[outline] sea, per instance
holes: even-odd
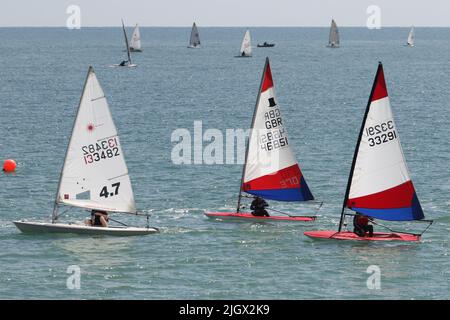
[[[328,299],[450,299],[450,125],[449,99],[450,77],[450,28],[417,27],[415,48],[404,47],[410,28],[340,28],[341,48],[327,49],[329,28],[251,28],[253,58],[236,59],[246,28],[211,28],[199,26],[201,49],[187,49],[191,28],[140,28],[143,52],[131,54],[136,68],[110,67],[126,59],[122,28],[0,28],[0,161],[13,158],[17,163],[16,173],[0,175],[0,299],[260,299],[279,300]],[[48,221],[52,211],[60,173],[88,66],[93,67],[106,95],[119,134],[139,211],[150,214],[149,224],[160,229],[158,234],[130,237],[34,234],[23,234],[13,224],[14,220]],[[435,221],[417,243],[389,242],[321,241],[308,238],[302,233],[309,230],[335,230],[338,224],[357,138],[379,60],[383,63],[390,100],[411,177],[426,218]],[[292,203],[269,201],[270,208],[293,214],[318,215],[313,223],[260,223],[215,221],[207,218],[204,211],[235,211],[243,165],[237,161],[194,161],[194,149],[206,153],[210,140],[194,145],[194,126],[201,121],[203,133],[210,129],[223,134],[224,149],[227,129],[249,129],[266,56],[270,60],[277,98],[292,147],[311,191],[316,199],[313,203]],[[180,129],[192,135],[192,161],[180,164],[173,161],[173,133]],[[81,222],[90,212],[63,207],[61,221]],[[421,232],[428,224],[420,222],[396,223],[380,222],[398,230]],[[142,217],[117,214],[113,218],[129,225],[145,226],[146,222]],[[257,48],[256,43],[275,42],[274,48]],[[382,226],[375,226],[376,231],[384,231]]]

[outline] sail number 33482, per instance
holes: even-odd
[[[115,157],[120,155],[118,145],[117,138],[111,138],[96,142],[95,144],[91,144],[87,145],[81,147],[83,154],[83,158],[86,165],[99,161],[103,159],[107,159]]]

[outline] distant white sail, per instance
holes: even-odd
[[[120,212],[135,213],[136,211],[132,188],[119,138],[105,96],[92,67],[90,67],[83,91],[72,133],[69,143],[62,171],[57,194],[56,203],[91,209],[97,209],[112,212]]]
[[[141,44],[140,33],[138,24],[136,24],[135,28],[132,35],[130,46],[130,50],[133,51],[142,51]]]
[[[414,46],[415,35],[414,34],[414,26],[413,26],[410,31],[408,37],[407,41],[407,45],[412,47],[413,46]]]
[[[200,42],[199,33],[195,22],[194,21],[191,31],[190,42],[189,47],[191,48],[195,48],[200,46]]]
[[[328,47],[339,47],[340,45],[339,35],[339,31],[336,23],[333,18],[331,24],[329,36],[329,40]]]
[[[239,55],[242,56],[250,57],[252,54],[251,42],[250,31],[248,30],[247,29],[243,39],[240,50]]]

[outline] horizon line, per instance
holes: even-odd
[[[300,26],[264,26],[260,25],[250,26],[212,26],[208,25],[200,26],[196,23],[199,28],[330,28],[330,25],[322,25]],[[4,26],[0,25],[0,28],[68,28],[64,25],[6,25]],[[450,26],[418,25],[386,25],[388,26],[383,26],[379,29],[368,29],[371,30],[380,30],[384,28],[409,28],[413,26],[416,28],[450,28]],[[166,25],[168,26],[160,25],[142,25],[138,23],[139,27],[148,28],[191,28],[192,25],[181,26]],[[112,28],[121,27],[121,25],[110,25],[95,26],[93,25],[83,26],[79,29],[86,28]],[[338,28],[367,28],[367,26],[353,25],[338,25]],[[135,22],[134,24],[128,26],[135,26]]]

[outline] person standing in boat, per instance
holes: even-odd
[[[118,65],[121,66],[126,66],[128,61],[124,60]]]
[[[86,225],[101,227],[108,227],[108,222],[109,220],[108,215],[106,211],[96,210],[95,209],[91,211],[91,219],[87,220],[86,221]]]
[[[252,201],[250,209],[253,210],[252,213],[252,215],[257,216],[269,217],[270,216],[266,210],[264,209],[269,206],[267,202],[263,199],[259,197],[254,197],[256,198]]]
[[[369,233],[369,237],[373,237],[373,226],[369,224],[369,220],[371,220],[370,218],[364,215],[357,213],[354,217],[353,221],[354,229],[354,233],[361,237],[365,237],[367,232]]]

